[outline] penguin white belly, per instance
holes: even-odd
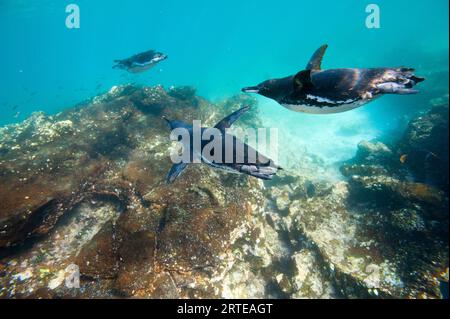
[[[149,63],[145,64],[136,64],[129,68],[128,71],[132,73],[140,73],[148,70],[155,66],[155,64],[153,63]]]
[[[216,168],[227,172],[236,174],[240,174],[241,173],[231,167],[224,165],[219,165],[215,163],[212,162],[204,157],[202,157],[202,159],[204,162],[206,164],[214,168]]]
[[[359,107],[369,102],[364,100],[360,100],[347,104],[342,104],[334,106],[318,106],[302,104],[297,105],[293,104],[281,104],[285,107],[293,111],[306,113],[313,114],[328,114],[345,112]]]
[[[373,95],[369,92],[362,98],[336,101],[321,97],[310,95],[308,95],[306,100],[299,101],[299,104],[285,103],[281,104],[287,108],[294,111],[312,114],[329,114],[345,112],[359,107],[372,101],[381,95]],[[323,105],[325,101],[326,105]]]

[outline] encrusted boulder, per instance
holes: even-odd
[[[357,153],[355,160],[359,161],[363,161],[367,163],[375,163],[379,164],[391,160],[392,154],[392,150],[387,146],[383,143],[378,141],[374,142],[365,141],[361,141],[358,145]]]
[[[353,202],[371,203],[379,207],[386,207],[390,208],[401,207],[407,207],[419,204],[424,205],[425,209],[443,209],[446,204],[444,193],[438,189],[432,186],[426,184],[403,181],[383,175],[367,176],[356,176],[349,178],[350,198]]]
[[[183,100],[193,101],[194,104],[196,104],[196,89],[195,87],[187,86],[182,86],[180,87],[170,87],[168,91],[168,94],[173,97],[178,99]]]
[[[161,86],[146,88],[125,86],[115,88],[80,107],[49,117],[38,113],[25,122],[2,129],[0,139],[2,154],[0,165],[0,254],[4,276],[0,278],[0,297],[107,297],[118,296],[154,298],[197,297],[218,297],[225,293],[217,281],[234,257],[231,253],[233,244],[247,229],[250,217],[263,202],[260,182],[246,176],[229,175],[202,165],[192,165],[174,184],[166,185],[165,176],[171,167],[169,131],[160,116],[188,121],[194,118],[209,118],[215,122],[219,120],[218,114],[231,112],[213,107],[201,98],[177,94],[172,89],[169,95]],[[64,285],[68,267],[74,264],[81,276],[81,289],[70,289]]]
[[[203,125],[213,125],[232,110],[257,103],[251,96],[239,95],[214,105],[195,95],[194,88],[139,87],[128,85],[114,87],[108,92],[74,108],[53,116],[37,113],[24,122],[0,129],[0,292],[0,298],[115,298],[119,297],[154,298],[441,298],[440,281],[448,281],[448,178],[435,182],[440,165],[430,169],[418,155],[425,154],[427,165],[449,156],[436,139],[448,140],[448,107],[438,106],[429,113],[413,121],[399,144],[385,144],[379,141],[360,142],[355,158],[341,164],[342,180],[331,178],[322,160],[313,154],[302,154],[298,163],[283,170],[273,180],[264,182],[247,176],[230,174],[202,165],[191,165],[172,185],[165,184],[165,177],[171,165],[169,150],[176,148],[169,139],[169,130],[161,117],[187,121],[201,118]],[[256,107],[234,125],[243,128],[261,126]],[[80,288],[72,287],[66,279],[79,272]]]
[[[423,182],[435,185],[441,188],[448,193],[449,187],[449,157],[449,109],[448,100],[435,106],[426,114],[411,121],[399,144],[399,153],[404,155],[405,164],[415,177],[417,179]]]

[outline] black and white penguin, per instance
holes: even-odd
[[[416,84],[426,79],[414,75],[414,68],[348,68],[321,70],[321,62],[328,45],[323,45],[314,53],[305,69],[294,75],[283,78],[267,80],[256,86],[242,88],[242,92],[256,93],[275,100],[280,104],[293,111],[317,114],[337,113],[347,111],[361,106],[372,101],[384,94],[409,94],[418,93],[413,88]]]
[[[153,50],[150,50],[145,52],[134,55],[126,59],[118,60],[113,61],[116,63],[113,68],[123,69],[131,73],[138,73],[143,72],[153,67],[160,62],[167,59],[167,55],[160,52],[157,52]]]
[[[193,163],[193,157],[198,156],[202,162],[214,168],[224,170],[229,172],[246,174],[264,180],[270,180],[277,172],[281,168],[270,159],[258,152],[250,146],[232,135],[230,135],[225,131],[243,114],[250,109],[246,106],[234,112],[223,119],[219,123],[215,125],[217,135],[211,134],[210,138],[206,140],[202,139],[201,143],[195,143],[193,139],[194,134],[192,125],[176,120],[169,120],[165,118],[171,130],[182,129],[189,133],[189,139],[185,140],[178,139],[183,143],[183,149],[189,150],[189,161],[177,163],[173,164],[166,178],[166,183],[171,183],[184,171],[188,164]],[[215,157],[211,152],[205,150],[208,144],[216,142],[215,138],[220,139],[221,148],[220,158]],[[206,131],[211,129],[201,127],[201,135],[204,136]],[[213,132],[209,131],[208,135]]]

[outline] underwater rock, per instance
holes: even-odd
[[[157,121],[153,126],[132,102],[130,96],[124,95],[137,90],[126,87],[115,89],[112,97],[110,92],[105,94],[107,103],[93,103],[81,108],[65,112],[48,118],[41,114],[35,115],[21,124],[13,125],[2,130],[1,141],[2,147],[7,149],[0,162],[0,173],[1,183],[6,186],[0,189],[0,224],[2,231],[0,235],[0,247],[9,246],[19,242],[34,234],[44,234],[50,230],[62,214],[87,197],[112,196],[123,199],[121,194],[132,193],[132,188],[128,182],[116,177],[129,154],[133,160],[141,151],[137,144],[145,146],[148,144],[139,144],[144,136],[150,134],[155,136],[158,129],[164,128],[164,124]]]
[[[390,224],[402,231],[407,232],[413,232],[417,231],[420,232],[426,230],[425,219],[421,216],[421,212],[419,210],[409,209],[404,208],[396,211],[392,211],[390,218]]]
[[[130,98],[134,105],[141,111],[145,113],[155,114],[156,115],[161,114],[164,108],[168,103],[168,99],[167,94],[161,86],[157,86],[152,88],[146,88],[142,90],[137,90],[131,94]]]
[[[274,186],[271,190],[271,196],[274,201],[275,201],[277,209],[280,211],[283,211],[287,209],[290,203],[290,193],[292,193],[292,189],[287,185],[283,186],[285,187],[281,187],[275,188]]]
[[[378,206],[384,206],[392,208],[397,207],[413,206],[415,204],[423,204],[428,209],[435,207],[441,208],[445,206],[445,198],[443,192],[436,188],[426,184],[401,181],[387,176],[380,175],[376,176],[352,176],[349,181],[350,200],[358,201],[366,203],[371,203]]]
[[[199,97],[198,105],[169,96],[162,87],[140,88],[126,86],[115,88],[85,105],[51,117],[39,114],[20,124],[2,129],[0,144],[7,150],[0,161],[0,183],[8,186],[0,188],[0,248],[1,256],[11,261],[18,257],[16,251],[24,250],[23,256],[41,254],[34,249],[41,246],[64,249],[65,245],[59,239],[49,242],[50,230],[60,231],[62,220],[75,230],[73,212],[88,202],[95,206],[104,201],[119,204],[120,216],[100,223],[91,218],[89,237],[65,254],[51,257],[52,265],[39,280],[35,278],[36,270],[27,263],[9,264],[9,274],[0,282],[3,287],[0,296],[17,297],[31,296],[35,293],[77,297],[93,297],[129,296],[159,298],[176,297],[216,297],[221,295],[222,287],[214,281],[226,268],[233,256],[230,251],[262,197],[259,182],[248,178],[212,171],[208,167],[194,166],[185,171],[184,178],[169,186],[165,184],[164,177],[171,164],[167,154],[171,143],[168,137],[168,130],[158,114],[180,119],[188,112],[191,117],[216,116],[215,110],[230,111],[212,107]],[[72,263],[78,265],[82,278],[80,291],[67,290],[61,283],[61,271],[55,265],[66,265]],[[21,281],[7,289],[3,284],[16,275]],[[45,253],[35,261],[39,264],[51,259]],[[26,285],[34,288],[27,292]],[[13,146],[20,142],[20,149]],[[35,247],[34,239],[40,244]]]
[[[303,199],[324,196],[329,193],[331,188],[329,183],[323,180],[321,180],[303,173],[299,174],[292,171],[285,171],[283,170],[271,180],[265,182],[271,199],[275,202],[279,211],[283,211],[287,209],[289,205],[293,200],[303,198]]]
[[[355,161],[364,162],[368,164],[373,163],[378,164],[383,163],[392,159],[392,150],[387,146],[381,142],[378,141],[374,142],[365,141],[361,141],[358,145],[356,157],[355,156]]]
[[[445,169],[436,162],[433,163],[436,172],[424,161],[424,157],[433,158],[431,149],[448,157],[448,105],[442,105],[434,108],[427,114],[412,120],[400,142],[392,147],[393,151],[389,151],[379,143],[377,148],[363,143],[364,147],[360,147],[355,158],[340,166],[341,173],[348,178],[348,194],[345,198],[347,209],[355,219],[354,223],[357,227],[356,237],[366,238],[374,246],[383,248],[376,253],[370,249],[353,248],[352,252],[364,255],[370,254],[391,264],[392,272],[398,279],[392,277],[389,281],[396,284],[387,289],[377,290],[379,294],[383,292],[395,297],[441,298],[438,279],[448,267],[448,175]],[[430,178],[433,174],[441,176],[441,182],[437,183]],[[446,143],[445,147],[440,143]]]
[[[405,164],[409,171],[414,175],[417,180],[434,185],[441,188],[448,193],[449,187],[449,160],[448,156],[449,152],[449,108],[448,101],[443,104],[439,104],[435,106],[426,114],[411,121],[399,144],[399,154],[405,154]]]
[[[341,173],[346,177],[350,177],[355,175],[360,176],[369,176],[384,175],[388,175],[389,173],[388,172],[383,166],[379,165],[354,164],[345,164],[340,167],[340,169]]]
[[[98,104],[107,103],[119,98],[122,96],[127,96],[131,94],[138,89],[135,86],[130,84],[131,85],[126,85],[114,86],[106,93],[101,95],[95,96],[90,102],[94,105]]]
[[[364,233],[364,226],[345,205],[345,201],[348,194],[346,183],[340,183],[334,186],[332,193],[327,196],[320,198],[317,203],[309,201],[294,201],[290,208],[289,223],[291,228],[290,233],[303,235],[309,243],[310,248],[315,254],[316,274],[311,276],[321,277],[320,283],[326,284],[321,291],[319,283],[312,282],[310,288],[315,287],[316,292],[325,291],[335,297],[360,298],[372,298],[393,295],[402,290],[397,279],[393,280],[396,275],[396,269],[390,261],[380,258],[379,247],[369,238],[360,237],[360,232]]]
[[[229,114],[224,113],[223,110],[235,109],[241,107],[245,106],[249,106],[250,108],[234,125],[240,127],[244,128],[244,129],[248,127],[253,128],[258,128],[262,127],[262,123],[259,116],[256,98],[244,94],[241,94],[230,97],[222,102],[218,103],[219,108],[218,109],[220,115],[218,116],[223,118]],[[211,123],[212,126],[216,123]]]
[[[110,182],[106,190],[96,189],[95,184],[109,178],[104,175],[109,171],[114,170],[115,164],[112,159],[125,155],[134,143],[128,137],[126,123],[127,111],[124,109],[116,113],[113,108],[109,109],[110,105],[99,104],[73,113],[63,113],[47,118],[43,115],[34,115],[22,125],[18,124],[7,128],[8,134],[2,134],[1,144],[11,146],[0,162],[0,181],[3,186],[0,191],[0,248],[10,246],[26,239],[31,236],[46,234],[56,223],[61,216],[86,198],[92,196],[121,196],[113,190],[123,187]]]
[[[295,274],[293,278],[293,286],[292,298],[323,298],[333,298],[336,294],[334,286],[330,280],[323,276],[321,269],[322,265],[313,251],[307,249],[303,249],[292,256],[295,266]]]
[[[369,178],[388,179],[405,179],[408,174],[401,165],[400,156],[396,154],[396,150],[393,146],[389,147],[381,141],[361,141],[358,145],[356,155],[352,158],[342,163],[339,168],[342,175],[347,178],[365,179]]]
[[[118,266],[117,257],[118,244],[115,237],[115,225],[111,222],[107,222],[102,228],[87,244],[83,246],[74,263],[79,266],[81,273],[85,276],[96,279],[103,278],[115,278]]]
[[[182,86],[180,87],[170,87],[167,93],[172,97],[182,100],[191,100],[191,101],[195,100],[196,91],[196,87],[186,86]]]
[[[398,158],[397,145],[390,148],[380,142],[360,142],[356,156],[339,167],[342,173],[349,181],[335,184],[331,190],[315,193],[299,192],[295,196],[293,190],[304,185],[305,179],[289,172],[286,177],[282,174],[265,185],[270,187],[269,197],[277,213],[270,214],[270,223],[290,249],[291,258],[303,262],[295,262],[293,266],[296,271],[277,277],[280,290],[290,296],[301,298],[339,297],[364,298],[440,298],[439,281],[448,266],[448,199],[445,191],[436,186],[411,180]],[[320,190],[317,183],[312,184]]]
[[[128,216],[123,215],[118,221],[118,226],[126,233],[121,245],[123,249],[119,248],[120,266],[116,288],[128,295],[152,296],[158,298],[165,297],[147,287],[158,287],[154,280],[161,280],[160,275],[166,273],[166,279],[172,281],[171,277],[175,272],[177,276],[170,285],[173,292],[180,296],[189,296],[193,294],[206,294],[213,296],[212,291],[204,291],[205,284],[195,284],[196,289],[187,287],[178,286],[177,282],[192,281],[191,286],[198,280],[208,281],[204,275],[213,276],[225,264],[220,255],[225,253],[233,241],[232,237],[233,231],[241,225],[246,220],[251,209],[243,200],[245,193],[241,193],[232,187],[224,187],[217,178],[203,178],[200,172],[193,172],[197,177],[191,177],[198,181],[195,187],[190,187],[189,178],[185,178],[170,187],[163,186],[156,190],[159,194],[144,197],[150,200],[149,213],[154,216],[158,216],[158,220],[152,222],[140,221],[146,229],[126,234],[133,230],[129,228]],[[142,269],[148,269],[146,275],[142,276]]]
[[[111,199],[105,198],[100,200],[85,200],[75,208],[68,211],[61,219],[53,231],[34,240],[28,240],[24,245],[15,247],[5,251],[1,251],[1,257],[4,262],[6,275],[0,278],[0,298],[11,298],[34,297],[38,298],[48,296],[69,296],[78,291],[65,290],[66,268],[76,265],[75,256],[108,222],[115,222],[121,210],[120,204]]]
[[[379,298],[441,297],[439,284],[448,268],[448,199],[444,188],[421,181],[411,181],[399,158],[398,146],[389,147],[379,142],[362,142],[358,147],[357,157],[341,165],[341,171],[348,181],[338,182],[319,178],[317,171],[320,162],[307,161],[297,168],[284,170],[272,180],[264,182],[247,177],[228,174],[202,165],[191,165],[182,177],[169,186],[164,181],[170,162],[168,150],[173,146],[168,137],[169,131],[161,117],[185,120],[200,119],[206,125],[211,125],[234,109],[257,102],[251,97],[240,95],[214,105],[197,96],[186,98],[192,93],[167,91],[162,86],[150,87],[119,86],[73,109],[53,116],[37,113],[22,123],[0,128],[0,298],[109,298],[122,297],[157,298]],[[436,133],[426,125],[440,122],[445,111],[441,109],[427,116],[426,124],[417,124],[422,134],[411,133],[402,145],[421,144],[422,138]],[[81,276],[81,289],[69,289],[63,284],[69,265],[78,265]],[[256,112],[243,116],[242,128],[257,126],[260,122]]]
[[[437,106],[448,105],[449,101],[449,94],[446,94],[443,96],[431,99],[430,102],[431,106],[435,107]]]
[[[440,295],[436,280],[431,279],[448,266],[448,255],[445,242],[437,242],[437,238],[442,238],[442,228],[438,234],[434,233],[435,229],[426,226],[422,216],[415,214],[415,218],[408,221],[409,225],[404,225],[400,233],[398,226],[407,215],[399,216],[406,212],[394,211],[388,221],[368,204],[367,208],[356,206],[347,207],[346,200],[348,193],[347,185],[344,183],[336,186],[329,196],[318,199],[314,202],[300,200],[292,202],[286,224],[290,226],[290,234],[303,234],[316,248],[321,259],[322,275],[329,279],[335,292],[339,296],[363,298],[390,297],[400,298],[411,297],[430,297],[437,299]],[[410,231],[427,233],[419,238],[408,235]],[[418,263],[419,255],[428,261]],[[400,244],[405,249],[397,249]],[[396,225],[397,232],[392,227]]]

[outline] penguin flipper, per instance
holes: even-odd
[[[294,82],[294,91],[298,93],[305,89],[311,88],[313,85],[311,79],[311,70],[305,70],[298,72],[294,77],[293,84]]]
[[[328,46],[329,45],[325,44],[315,51],[308,63],[306,67],[306,70],[320,70],[323,57]]]
[[[182,162],[181,163],[175,164],[173,164],[166,178],[166,183],[169,184],[175,181],[175,180],[183,171],[186,168],[187,164]]]
[[[215,126],[215,128],[220,129],[218,130],[224,131],[225,129],[230,127],[239,117],[250,109],[250,106],[245,106],[240,109],[234,112],[223,119],[218,123]]]

